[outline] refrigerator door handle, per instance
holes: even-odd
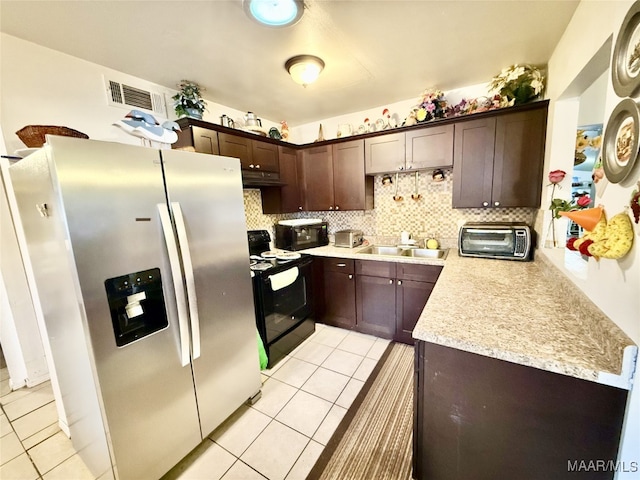
[[[197,359],[200,355],[200,334],[196,292],[194,275],[186,229],[182,212],[179,202],[172,202],[171,207],[173,212],[177,232],[180,251],[182,258],[182,263],[184,270],[191,326],[192,344],[192,358]]]
[[[178,321],[180,340],[180,349],[181,365],[184,366],[190,365],[189,346],[187,301],[185,295],[184,287],[182,283],[182,274],[180,266],[180,262],[176,240],[174,235],[170,216],[168,208],[166,204],[157,204],[162,228],[166,244],[174,287],[178,314]]]

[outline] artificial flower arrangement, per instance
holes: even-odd
[[[436,89],[428,89],[423,92],[417,105],[412,108],[403,125],[408,126],[429,121],[440,118],[452,117],[487,111],[522,104],[535,99],[541,95],[544,89],[544,77],[539,68],[527,64],[523,65],[516,64],[502,70],[500,74],[493,78],[489,85],[490,96],[486,97],[482,96],[474,99],[463,99],[456,105],[450,107],[442,90]]]
[[[560,212],[568,212],[576,210],[580,210],[588,207],[591,203],[591,198],[585,194],[572,201],[568,201],[564,199],[554,198],[556,187],[561,188],[560,184],[564,179],[566,175],[566,172],[562,170],[555,170],[548,173],[549,186],[552,186],[551,201],[549,207],[552,213],[551,224],[551,229],[553,240],[553,246],[556,247],[557,245],[555,229],[555,219],[559,219],[561,217]]]
[[[418,123],[429,121],[438,118],[445,118],[447,115],[448,103],[444,95],[443,91],[436,89],[427,89],[422,94],[418,104],[415,108],[415,117]]]
[[[551,202],[549,208],[552,212],[554,218],[560,218],[560,212],[567,212],[582,209],[588,207],[591,202],[591,198],[586,194],[575,199],[575,201],[568,201],[564,199],[554,198],[555,190],[556,187],[561,188],[559,184],[566,177],[566,172],[562,170],[555,170],[550,172],[548,178],[550,183],[549,186],[552,186]]]
[[[480,97],[472,99],[467,99],[463,98],[459,103],[454,106],[449,108],[447,112],[447,116],[457,116],[483,112],[500,108],[505,107],[505,99],[500,94],[496,94],[490,97]]]
[[[502,70],[502,72],[493,78],[489,85],[490,92],[499,94],[506,99],[506,106],[521,105],[537,98],[541,95],[544,89],[544,77],[539,68],[526,64],[523,65],[515,64]]]
[[[181,90],[177,94],[173,96],[175,113],[178,117],[189,116],[196,118],[202,118],[202,115],[206,108],[206,103],[201,96],[201,91],[205,90],[196,83],[186,80],[181,80],[177,87]]]

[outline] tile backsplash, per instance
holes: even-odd
[[[446,171],[444,181],[434,183],[430,171],[422,171],[418,173],[417,191],[420,197],[417,201],[411,195],[416,193],[416,181],[415,172],[399,174],[397,192],[403,198],[400,202],[392,199],[396,192],[395,176],[391,185],[383,185],[381,174],[374,177],[374,209],[365,211],[342,211],[302,212],[290,214],[268,215],[262,213],[261,197],[259,189],[244,189],[244,195],[246,219],[248,229],[267,229],[273,234],[273,225],[282,219],[299,218],[321,218],[329,223],[329,234],[342,229],[352,228],[362,230],[366,236],[389,238],[389,244],[404,230],[411,232],[415,238],[434,236],[447,246],[454,246],[457,240],[459,226],[468,221],[518,221],[533,225],[537,209],[525,208],[452,209],[452,184],[451,171]]]

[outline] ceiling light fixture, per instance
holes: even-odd
[[[325,65],[324,61],[318,57],[310,55],[300,55],[291,58],[285,62],[285,68],[295,82],[305,87],[309,84],[315,82]]]
[[[247,15],[253,20],[265,25],[272,27],[283,27],[292,25],[298,22],[302,17],[304,6],[303,0],[243,0],[243,7]]]

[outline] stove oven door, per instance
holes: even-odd
[[[312,313],[311,283],[312,279],[312,258],[293,263],[289,268],[282,269],[278,268],[275,273],[265,272],[260,277],[261,321],[258,326],[265,345],[269,346],[282,341],[286,336],[295,337],[299,336],[297,329]],[[293,343],[287,340],[287,344]]]

